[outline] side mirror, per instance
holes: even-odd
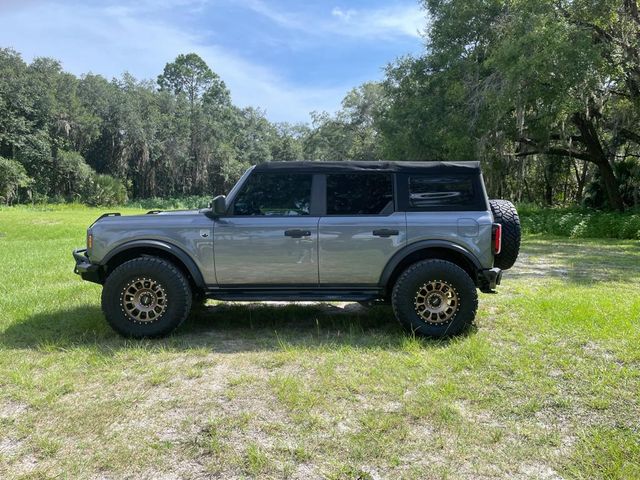
[[[211,209],[212,207],[212,212],[216,215],[221,216],[225,214],[226,212],[226,196],[222,195],[218,195],[220,196],[217,196],[213,199]]]

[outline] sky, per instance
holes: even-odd
[[[384,67],[399,56],[420,53],[423,48],[422,32],[426,24],[426,15],[416,0],[331,0],[327,1],[259,0],[0,0],[0,47],[14,47],[29,63],[34,57],[47,56],[59,60],[65,70],[79,75],[91,72],[108,78],[119,77],[126,71],[141,79],[154,79],[178,54],[196,52],[228,85],[235,105],[261,107],[271,121],[308,122],[312,111],[336,111],[347,91],[367,81],[382,79]]]

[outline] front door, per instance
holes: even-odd
[[[319,217],[310,215],[313,174],[253,172],[236,197],[228,215],[217,219],[214,226],[214,254],[217,283],[222,286],[242,285],[269,286],[279,285],[314,286],[318,285],[318,227]]]

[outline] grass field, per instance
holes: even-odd
[[[81,207],[21,208],[0,209],[0,478],[179,478],[476,479],[640,478],[640,245],[634,241],[526,238],[518,267],[506,274],[498,295],[481,295],[477,327],[464,336],[447,342],[415,339],[400,332],[388,308],[363,309],[355,304],[290,306],[244,305],[212,305],[194,314],[172,338],[156,341],[125,341],[112,332],[104,322],[99,307],[100,287],[83,282],[72,272],[71,248],[84,244],[84,229],[100,211]]]

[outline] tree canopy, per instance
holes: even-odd
[[[617,165],[638,158],[640,143],[639,112],[640,48],[640,21],[636,1],[590,1],[546,0],[469,2],[464,0],[424,0],[424,6],[430,12],[431,22],[426,39],[426,54],[419,58],[402,59],[388,69],[385,84],[390,106],[380,120],[385,155],[394,158],[482,158],[495,173],[495,178],[505,178],[527,189],[524,181],[514,182],[517,177],[530,177],[536,161],[523,166],[520,159],[534,157],[542,160],[547,189],[553,186],[553,176],[574,166],[577,173],[576,188],[584,189],[584,174],[590,165],[594,167],[610,207],[622,209],[632,202],[621,191]],[[509,186],[502,180],[497,180],[496,191]]]
[[[347,93],[338,112],[311,112],[311,124],[273,124],[259,108],[234,106],[224,81],[195,53],[182,54],[167,64],[155,82],[136,79],[127,74],[110,81],[98,75],[75,76],[63,71],[55,59],[37,58],[28,64],[12,49],[0,49],[0,194],[4,201],[54,199],[90,201],[91,185],[110,184],[114,196],[135,198],[208,195],[226,191],[249,165],[275,160],[482,160],[490,196],[547,204],[576,204],[623,209],[640,205],[640,16],[636,0],[488,0],[476,3],[465,0],[421,0],[429,19],[424,31],[425,50],[421,55],[402,57],[387,67],[382,82],[368,82]]]
[[[207,195],[227,189],[248,166],[284,155],[289,159],[300,159],[303,153],[293,129],[272,124],[259,109],[234,107],[224,82],[195,54],[180,55],[165,67],[156,84],[138,80],[128,74],[110,81],[98,75],[89,74],[78,78],[61,70],[60,64],[53,59],[38,58],[28,65],[14,50],[2,49],[0,53],[0,156],[4,157],[1,170],[4,202],[15,200],[21,190],[23,200],[54,199],[93,201],[91,192],[98,185],[107,186],[121,202],[124,192],[134,198]]]

